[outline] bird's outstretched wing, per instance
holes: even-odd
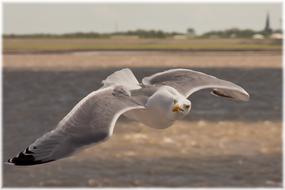
[[[108,76],[105,80],[102,81],[103,87],[101,88],[105,88],[111,86],[115,86],[119,85],[123,86],[129,90],[140,89],[141,87],[135,76],[131,70],[127,68],[125,68],[117,71]]]
[[[112,135],[114,126],[120,115],[129,110],[136,109],[144,109],[143,103],[130,95],[130,92],[120,85],[116,87],[111,87],[102,89],[91,93],[79,102],[59,123],[55,129],[47,133],[38,139],[23,151],[13,158],[9,159],[8,162],[15,165],[31,165],[40,164],[56,160],[70,155],[82,147],[105,140]]]
[[[163,72],[157,73],[151,76],[143,78],[142,83],[145,85],[167,85],[173,87],[186,97],[190,96],[190,95],[199,90],[208,88],[212,89],[212,94],[219,96],[231,98],[237,100],[245,101],[249,100],[249,94],[241,87],[231,82],[216,78],[216,77],[199,72],[187,69],[172,69]]]

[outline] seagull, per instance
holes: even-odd
[[[172,69],[143,78],[140,84],[130,69],[126,68],[115,72],[102,81],[103,86],[99,89],[90,93],[75,105],[73,109],[57,124],[56,128],[36,140],[23,151],[16,156],[8,160],[8,164],[25,166],[30,165],[42,164],[64,158],[72,155],[76,152],[94,144],[108,140],[113,134],[114,127],[118,119],[121,115],[125,115],[126,117],[142,123],[152,128],[163,129],[171,126],[175,121],[184,117],[191,111],[191,102],[188,98],[194,93],[203,89],[211,89],[211,93],[214,95],[234,100],[245,101],[249,101],[249,94],[241,87],[231,82],[197,71],[186,69]]]

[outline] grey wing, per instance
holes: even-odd
[[[38,139],[23,151],[13,158],[8,160],[8,163],[16,165],[31,165],[40,164],[56,160],[71,155],[76,151],[88,145],[91,145],[105,140],[112,135],[114,126],[120,115],[129,110],[136,109],[145,109],[141,102],[130,95],[128,91],[121,87],[116,87],[114,88],[107,88],[91,93],[77,104],[63,119],[54,130],[47,133]]]
[[[172,69],[163,72],[157,73],[151,76],[143,78],[142,83],[145,85],[156,85],[158,86],[163,85],[167,85],[173,87],[186,97],[190,96],[190,95],[199,90],[208,88],[213,89],[212,92],[215,95],[235,99],[235,100],[248,101],[249,99],[249,94],[241,87],[231,82],[216,78],[216,77],[200,72],[195,71],[187,69]]]
[[[121,85],[128,89],[132,90],[135,89],[139,89],[141,88],[138,81],[137,80],[135,76],[131,70],[127,68],[125,68],[117,71],[108,76],[105,80],[102,81],[103,87],[101,88],[105,88],[111,86],[117,85]]]

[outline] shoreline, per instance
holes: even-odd
[[[282,55],[282,49],[249,49],[251,50],[245,49],[219,49],[215,50],[211,49],[161,49],[100,49],[88,50],[76,49],[70,50],[25,50],[21,51],[15,50],[17,51],[9,50],[4,50],[2,54],[5,55],[39,55],[44,54],[42,55],[59,54],[64,54],[85,53],[97,53],[95,52],[104,53],[124,52],[133,53],[161,53],[186,54],[207,53],[212,53],[219,54],[217,53],[236,54],[251,54],[266,53],[278,55]]]
[[[51,70],[55,71],[74,70],[90,70],[113,68],[121,68],[125,67],[134,68],[154,68],[158,67],[165,68],[175,68],[179,67],[192,68],[241,68],[248,69],[269,68],[282,69],[282,52],[276,51],[194,51],[115,51],[72,51],[74,52],[62,53],[40,53],[32,54],[28,53],[16,54],[3,54],[3,70]]]

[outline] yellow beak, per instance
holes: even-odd
[[[177,104],[175,104],[172,110],[174,112],[185,111]]]

